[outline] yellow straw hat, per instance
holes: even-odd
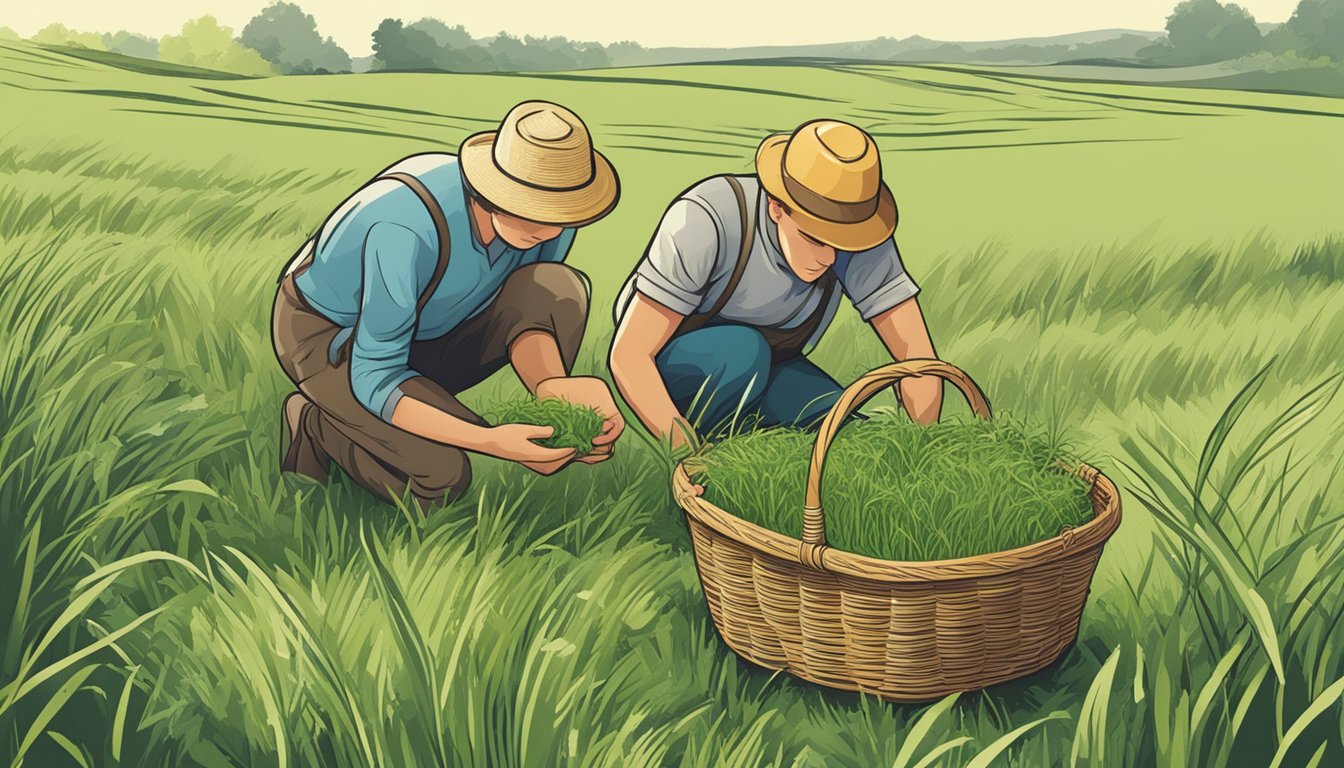
[[[466,180],[476,192],[503,211],[535,222],[576,227],[600,219],[613,209],[619,197],[619,180],[610,162],[593,148],[590,134],[581,119],[566,107],[543,101],[530,101],[517,104],[506,116],[498,130],[473,134],[462,143],[458,156]]]
[[[787,204],[800,228],[814,238],[843,251],[856,252],[874,247],[892,236],[897,222],[897,209],[891,192],[882,179],[881,160],[873,137],[856,126],[836,120],[815,120],[803,124],[791,134],[777,134],[767,137],[759,148],[756,159],[757,175],[767,193]]]

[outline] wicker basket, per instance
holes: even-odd
[[[846,389],[821,425],[810,463],[801,541],[751,524],[704,500],[694,489],[695,467],[683,462],[674,472],[674,496],[687,515],[699,575],[713,621],[726,644],[745,659],[828,687],[872,693],[897,702],[928,701],[954,692],[974,690],[1036,672],[1056,660],[1074,641],[1096,564],[1104,544],[1121,522],[1120,500],[1114,484],[1096,470],[1083,464],[1074,470],[1089,486],[1095,518],[1050,539],[1009,551],[952,560],[921,562],[887,561],[828,548],[820,496],[825,453],[846,417],[877,392],[907,376],[936,375],[954,383],[980,418],[990,418],[989,406],[977,385],[959,369],[937,360],[909,360],[870,371]]]

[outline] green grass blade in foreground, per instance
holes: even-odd
[[[908,768],[923,740],[939,719],[952,708],[960,694],[954,693],[945,697],[926,709],[905,736],[900,751],[892,768]]]
[[[983,750],[975,755],[967,764],[967,768],[987,768],[1004,752],[1028,732],[1050,721],[1070,718],[1069,713],[1061,711],[1056,711],[1046,716],[1022,725],[997,739]]]
[[[1344,678],[1340,678],[1322,692],[1293,723],[1288,729],[1279,745],[1269,768],[1277,768],[1282,765],[1289,749],[1310,723],[1332,706],[1344,693]]]
[[[1094,679],[1087,692],[1078,719],[1069,764],[1076,767],[1080,757],[1086,759],[1090,765],[1104,765],[1108,713],[1120,651],[1117,645]]]
[[[1176,488],[1176,482],[1185,482],[1171,478],[1157,466],[1162,459],[1151,439],[1141,443],[1130,437],[1121,442],[1138,466],[1130,471],[1148,486],[1136,494],[1158,521],[1201,553],[1213,567],[1226,592],[1238,605],[1247,621],[1253,626],[1280,683],[1284,683],[1284,667],[1276,623],[1256,584],[1256,578],[1247,562],[1248,557],[1231,540],[1209,512],[1201,492],[1235,425],[1260,389],[1269,368],[1265,367],[1229,403],[1211,431],[1195,477],[1185,489]],[[1267,453],[1284,444],[1308,422],[1305,416],[1318,412],[1328,404],[1338,389],[1334,384],[1339,376],[1332,376],[1310,389],[1279,414],[1240,452],[1231,459],[1231,474],[1223,482],[1225,489],[1235,488]],[[1226,499],[1229,493],[1224,489],[1219,498]],[[1147,484],[1150,480],[1158,483],[1156,488]]]
[[[387,554],[378,538],[374,536],[371,546],[369,533],[361,529],[360,538],[366,561],[374,576],[374,583],[391,620],[397,645],[403,659],[409,668],[412,681],[412,694],[420,711],[418,715],[423,721],[424,734],[433,740],[437,766],[450,765],[441,708],[437,704],[434,657],[418,628],[411,609],[387,564]]]
[[[13,766],[22,766],[23,758],[47,726],[89,677],[99,668],[99,664],[91,664],[82,667],[70,676],[51,696],[31,724],[13,759]]]

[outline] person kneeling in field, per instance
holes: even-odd
[[[840,287],[896,360],[936,356],[916,297],[918,287],[905,270],[892,238],[898,214],[891,193],[882,180],[879,151],[872,137],[854,125],[827,119],[804,123],[794,133],[768,136],[757,151],[755,175],[710,177],[688,188],[672,203],[616,302],[616,332],[610,352],[610,368],[619,390],[637,417],[656,436],[681,445],[692,425],[712,433],[740,418],[758,426],[782,425],[815,427],[844,389],[804,355],[824,333],[838,307]],[[902,400],[911,417],[922,424],[938,420],[942,399],[941,381],[936,376],[907,379],[901,386]]]
[[[599,450],[579,460],[590,464],[606,458],[624,425],[605,381],[570,374],[585,329],[589,303],[588,278],[564,263],[578,228],[609,214],[619,198],[619,181],[609,161],[593,149],[586,125],[567,108],[544,102],[524,102],[509,112],[498,131],[469,136],[456,155],[430,152],[401,159],[342,203],[296,254],[282,276],[274,308],[273,343],[282,368],[299,389],[284,400],[282,469],[325,481],[332,460],[366,489],[387,500],[408,496],[421,507],[460,496],[471,479],[467,450],[515,461],[542,474],[554,473],[575,458],[575,450],[545,448],[534,441],[551,435],[551,428],[514,424],[490,426],[455,397],[510,362],[525,387],[539,398],[558,397],[593,408],[605,417],[604,432],[593,441]]]

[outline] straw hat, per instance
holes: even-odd
[[[803,124],[791,134],[777,134],[767,137],[759,148],[756,159],[757,174],[766,192],[789,205],[794,219],[805,233],[842,251],[855,252],[875,247],[892,235],[897,222],[897,210],[891,192],[882,180],[881,163],[876,143],[870,135],[854,125],[836,120],[815,120]]]
[[[462,171],[471,187],[492,204],[509,213],[540,223],[574,226],[590,223],[611,212],[619,196],[619,180],[610,162],[593,148],[590,134],[580,118],[564,106],[542,101],[527,101],[513,107],[497,130],[472,135],[462,143],[459,154]]]

